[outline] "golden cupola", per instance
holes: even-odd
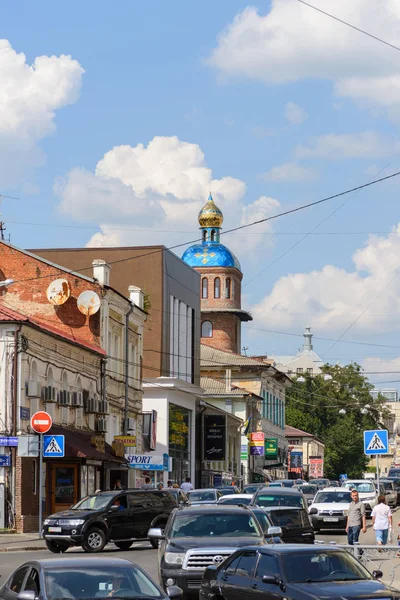
[[[201,228],[221,228],[223,221],[223,214],[221,210],[217,207],[210,192],[207,203],[204,206],[199,213],[198,218],[199,223]]]

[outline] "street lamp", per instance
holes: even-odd
[[[328,374],[324,374],[323,377],[323,378],[325,381],[329,381],[333,379],[332,375]]]
[[[301,377],[297,378],[297,382],[302,383],[304,383],[306,381],[304,377],[303,376],[299,376]]]
[[[339,412],[340,415],[346,415],[346,410],[344,409],[340,409]]]
[[[14,280],[12,279],[7,279],[3,281],[0,281],[0,287],[5,287],[14,283]]]

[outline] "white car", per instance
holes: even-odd
[[[370,516],[373,508],[377,505],[378,501],[378,493],[375,486],[374,481],[370,481],[363,479],[355,479],[353,480],[345,480],[342,485],[342,487],[350,491],[355,489],[359,494],[360,500],[364,503],[367,515]]]
[[[347,524],[348,511],[351,500],[351,495],[349,490],[340,487],[338,488],[325,488],[318,491],[314,498],[312,503],[309,507],[309,513],[311,521],[315,531],[323,529],[345,529]]]
[[[231,494],[227,495],[224,495],[218,499],[217,504],[234,505],[249,505],[253,497],[253,494]]]

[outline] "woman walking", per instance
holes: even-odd
[[[385,496],[381,494],[378,498],[378,503],[373,509],[371,514],[372,518],[372,522],[374,531],[375,531],[376,541],[378,545],[386,545],[388,540],[389,528],[393,527],[392,526],[392,513],[390,508],[385,503]]]

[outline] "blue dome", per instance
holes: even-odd
[[[240,263],[234,254],[226,247],[222,243],[208,242],[201,244],[197,244],[190,247],[185,251],[181,259],[193,268],[202,267],[233,267],[241,271]]]

